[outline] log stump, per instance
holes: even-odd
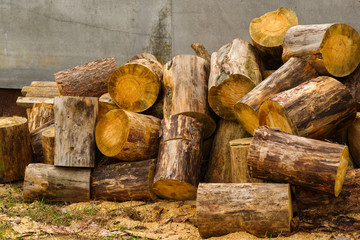
[[[51,126],[53,127],[48,128],[41,133],[42,145],[42,150],[44,158],[44,159],[43,163],[52,165],[54,164],[55,144],[55,126]]]

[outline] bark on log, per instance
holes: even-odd
[[[211,136],[215,130],[216,124],[212,117],[212,113],[207,101],[207,85],[209,70],[209,64],[203,59],[199,57],[190,55],[179,55],[176,56],[164,66],[164,87],[165,91],[164,108],[164,118],[168,118],[173,115],[184,115],[192,117],[204,124],[204,138],[207,138]]]
[[[203,124],[196,119],[188,116],[182,115],[174,115],[166,119],[162,120],[160,134],[161,138],[161,142],[165,142],[165,141],[177,139],[181,139],[198,142],[201,142],[202,140]]]
[[[26,201],[30,201],[38,199],[43,199],[49,202],[71,202],[90,201],[90,177],[91,169],[86,169],[74,168],[56,167],[52,165],[38,163],[36,164],[29,164],[26,169],[23,188],[23,199]]]
[[[234,105],[234,112],[237,119],[252,136],[254,131],[259,125],[258,112],[261,104],[273,95],[292,88],[306,81],[318,76],[314,68],[309,64],[299,58],[293,57],[266,79],[260,83],[242,98]]]
[[[229,120],[237,120],[233,112],[233,105],[238,101],[258,84],[262,81],[262,78],[256,53],[252,45],[244,40],[238,38],[220,48],[218,52],[214,52],[211,57],[211,70],[209,78],[208,91],[208,97],[209,105],[215,113],[224,119]]]
[[[141,112],[151,107],[156,101],[160,92],[163,72],[162,65],[158,62],[154,56],[149,56],[152,54],[141,54],[131,58],[128,62],[117,69],[111,74],[108,85],[108,91],[111,97],[120,108],[128,111],[137,112]]]
[[[286,33],[283,44],[283,50],[282,59],[285,62],[294,56],[302,58],[310,63],[317,71],[321,75],[331,75],[337,77],[343,77],[352,73],[359,64],[360,60],[359,56],[360,54],[360,37],[356,30],[347,24],[341,23],[337,23],[335,24],[300,25],[291,27]]]
[[[349,90],[356,103],[357,106],[357,110],[360,111],[360,64],[355,71],[351,74],[343,81],[345,85]]]
[[[258,18],[255,18],[250,22],[249,31],[254,47],[257,49],[262,60],[268,69],[276,69],[280,67],[283,63],[281,58],[282,54],[282,46],[284,39],[286,33],[289,28],[293,26],[298,25],[298,19],[295,12],[290,9],[286,8],[280,8],[275,11],[269,12],[265,14]]]
[[[360,219],[359,215],[347,214],[349,215],[340,215],[334,216],[324,217],[309,219],[302,219],[299,223],[299,230],[307,232],[321,231],[324,232],[340,232],[353,233],[350,239],[359,239],[360,237],[359,233],[360,223]],[[355,235],[356,233],[357,237]]]
[[[311,138],[321,139],[325,139],[330,137],[341,130],[347,127],[354,121],[356,114],[356,106],[354,100],[345,86],[338,81],[330,77],[322,76],[303,83],[296,87],[274,95],[262,104],[259,110],[259,121],[260,125],[265,125],[278,128],[285,132]]]
[[[349,159],[349,152],[347,146],[296,136],[266,127],[259,127],[255,132],[247,157],[250,174],[250,176],[276,182],[287,182],[296,185],[303,186],[333,194],[337,197],[340,194],[344,181]]]
[[[54,119],[54,113],[53,106],[52,104],[42,103],[36,103],[38,104],[34,104],[28,115],[28,121],[29,131],[31,132],[40,127],[46,123]]]
[[[94,167],[95,165],[96,149],[94,131],[98,112],[98,99],[93,97],[56,97],[54,105],[55,121],[55,146],[54,165],[58,166],[77,167]]]
[[[348,130],[348,142],[350,153],[354,162],[357,166],[360,166],[360,120],[360,112],[357,112],[355,120],[349,127]]]
[[[191,47],[194,51],[198,57],[200,57],[204,59],[210,64],[211,60],[211,56],[210,55],[203,44],[199,43],[193,43],[192,42]]]
[[[42,144],[42,133],[48,130],[49,129],[54,127],[54,120],[51,120],[40,127],[36,129],[30,133],[32,150],[33,154],[33,162],[38,163],[45,163],[45,159]]]
[[[290,222],[292,218],[292,207],[290,187],[289,184],[265,183],[235,183],[231,184],[219,183],[201,183],[198,188],[196,208],[197,223],[200,236],[204,238],[223,235],[234,232],[241,231],[246,231],[259,237],[277,236],[279,234],[283,234],[290,233]]]
[[[55,144],[55,126],[53,126],[43,131],[41,135],[42,141],[42,150],[44,158],[44,159],[43,163],[52,165],[54,164]]]
[[[159,137],[160,123],[160,119],[156,118],[152,116],[135,113],[119,109],[108,111],[102,118],[100,118],[96,126],[95,133],[96,143],[100,151],[106,156],[113,157],[125,161],[133,161],[150,159],[156,157],[158,152],[160,139]]]
[[[11,117],[0,117],[0,183],[10,182],[11,181],[20,180],[24,178],[25,169],[28,164],[32,161],[32,154],[31,149],[30,136],[27,121],[27,119],[22,117],[15,116]]]
[[[152,192],[152,187],[156,163],[156,159],[147,160],[136,162],[126,162],[113,164],[99,167],[94,169],[91,179],[91,186],[92,198],[98,200],[120,201],[139,200],[156,200],[156,195]]]
[[[114,71],[117,67],[116,60],[112,57],[108,57],[103,59],[95,61],[82,65],[55,73],[54,76],[61,96],[78,96],[95,97],[99,97],[103,94],[107,92],[109,78]]]
[[[99,108],[98,119],[99,119],[103,116],[108,112],[115,109],[119,109],[119,108],[116,104],[112,99],[109,94],[110,93],[104,93],[99,99]]]
[[[230,121],[222,119],[219,122],[217,130],[215,134],[214,140],[211,151],[206,174],[205,177],[205,182],[214,183],[228,183],[232,182],[231,175],[231,161],[230,148],[229,141],[240,138],[248,137],[249,135],[242,126],[238,123],[234,121]]]

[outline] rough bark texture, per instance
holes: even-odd
[[[28,115],[28,119],[29,131],[31,132],[40,127],[46,123],[54,119],[54,113],[53,106],[52,104],[42,103],[36,103],[38,104],[34,104],[31,110]]]
[[[25,169],[28,164],[32,161],[32,154],[31,149],[30,136],[27,122],[26,118],[14,116],[15,117],[0,117],[0,183],[10,182],[11,181],[20,180],[24,178]]]
[[[117,67],[116,60],[112,57],[108,57],[103,59],[95,61],[82,65],[55,73],[54,76],[61,96],[78,96],[95,97],[99,97],[103,94],[107,92],[109,78],[114,71]]]
[[[350,153],[354,162],[357,166],[360,166],[360,112],[357,112],[355,120],[349,127],[348,130],[348,142]]]
[[[300,25],[291,27],[286,33],[283,44],[283,50],[282,59],[285,62],[294,56],[302,58],[310,63],[317,71],[321,75],[331,75],[337,77],[343,77],[348,75],[354,71],[360,62],[359,54],[360,56],[360,35],[350,26],[343,23],[337,23],[335,24]]]
[[[51,165],[38,163],[36,164],[29,164],[26,169],[23,188],[23,199],[26,201],[39,200],[43,199],[50,202],[69,202],[90,201],[90,169],[86,169],[58,167]]]
[[[345,86],[349,89],[350,93],[354,99],[356,103],[357,107],[357,110],[360,111],[360,64],[355,71],[347,77],[344,81]]]
[[[211,56],[210,55],[203,44],[199,43],[193,43],[192,42],[191,47],[194,51],[198,57],[200,57],[204,59],[205,59],[209,64],[211,60]]]
[[[259,237],[267,237],[290,233],[290,222],[292,218],[292,207],[290,187],[289,184],[265,183],[234,183],[230,184],[220,183],[201,183],[199,185],[196,206],[197,224],[200,235],[204,238],[223,235],[234,232],[241,231],[246,231]]]
[[[53,126],[43,131],[41,135],[42,135],[42,150],[44,158],[44,163],[53,165],[54,164],[55,144],[55,127]]]
[[[58,166],[79,167],[94,167],[95,165],[96,149],[94,131],[98,112],[98,99],[91,97],[56,97],[54,106],[55,120],[55,146],[54,165]]]
[[[113,164],[99,167],[94,169],[91,180],[91,184],[92,198],[98,200],[122,201],[137,200],[154,200],[156,197],[152,190],[153,181],[156,164],[156,159],[151,159],[137,162],[126,162]]]
[[[218,52],[214,52],[211,57],[211,70],[209,78],[208,91],[208,97],[209,105],[217,115],[227,120],[236,120],[233,110],[233,105],[258,84],[262,81],[262,78],[259,65],[259,61],[254,49],[251,44],[244,40],[238,38],[220,48]]]
[[[349,215],[340,215],[334,216],[324,217],[309,219],[302,219],[299,223],[298,229],[302,231],[315,232],[313,231],[332,232],[341,232],[352,233],[351,239],[360,239],[359,231],[360,225],[360,219],[358,215],[347,214]]]
[[[204,137],[206,138],[212,135],[216,127],[216,123],[212,117],[212,113],[207,101],[207,84],[209,73],[209,64],[203,59],[197,56],[185,55],[178,55],[164,66],[164,87],[165,91],[164,108],[164,118],[168,118],[173,115],[184,115],[192,117],[204,124]]]
[[[292,184],[311,188],[330,193],[336,196],[340,194],[345,177],[349,159],[349,152],[347,146],[306,138],[293,135],[269,128],[265,127],[259,127],[255,132],[254,137],[249,150],[247,159],[248,161],[250,176],[267,180],[278,182],[287,182]]]
[[[162,120],[161,126],[161,130],[160,135],[162,139],[160,140],[163,142],[170,140],[178,139],[182,139],[191,141],[200,142],[202,139],[203,128],[203,124],[196,119],[188,116],[182,115],[174,115],[166,119]]]
[[[41,163],[45,163],[45,159],[42,144],[42,133],[54,127],[54,120],[51,120],[40,127],[36,129],[30,133],[32,150],[34,159],[33,158],[33,162]]]
[[[306,81],[318,76],[314,68],[309,64],[299,58],[293,57],[281,67],[260,83],[242,98],[234,105],[234,112],[237,119],[251,135],[253,134],[255,129],[259,126],[258,112],[261,104],[270,97],[278,93],[292,88]]]
[[[259,119],[260,125],[266,125],[272,127],[276,127],[283,131],[301,136],[319,139],[324,139],[329,138],[344,128],[348,127],[353,121],[356,115],[356,105],[351,95],[345,85],[330,77],[322,76],[303,83],[296,87],[274,95],[262,104],[259,111]]]

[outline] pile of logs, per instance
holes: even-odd
[[[240,38],[235,39],[210,55],[201,44],[191,44],[198,56],[178,55],[163,66],[152,54],[144,53],[135,56],[118,68],[114,59],[110,57],[55,73],[56,89],[50,83],[52,94],[42,94],[22,97],[18,103],[25,106],[26,97],[51,97],[46,103],[35,103],[28,111],[28,122],[24,117],[0,118],[0,183],[24,178],[23,196],[26,201],[42,198],[48,201],[86,201],[91,198],[111,201],[171,199],[178,200],[197,199],[197,226],[203,238],[239,231],[247,231],[259,237],[285,235],[294,230],[293,219],[296,214],[305,229],[313,229],[319,226],[330,229],[327,216],[360,212],[360,161],[360,122],[358,85],[360,81],[360,36],[351,26],[341,23],[332,24],[298,25],[297,15],[291,9],[281,8],[251,21],[249,30],[252,44]],[[359,223],[349,222],[344,228],[354,230]],[[29,94],[33,84],[25,92]],[[43,91],[51,91],[43,85]]]

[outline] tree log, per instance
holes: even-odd
[[[156,101],[160,92],[163,72],[162,65],[157,61],[155,57],[148,53],[137,55],[128,61],[128,62],[117,69],[111,74],[108,85],[108,91],[111,97],[120,108],[128,111],[137,112],[141,112],[151,107]]]
[[[108,57],[103,59],[95,61],[82,65],[55,73],[54,76],[61,96],[78,96],[95,97],[99,97],[103,94],[107,92],[109,78],[114,71],[117,67],[116,60],[112,57]]]
[[[330,77],[322,76],[303,83],[296,87],[274,95],[262,104],[259,110],[259,121],[260,125],[266,125],[272,127],[276,127],[285,132],[311,138],[322,139],[329,138],[341,130],[349,126],[355,118],[356,114],[356,105],[351,95],[345,86],[338,81]]]
[[[241,231],[245,231],[260,237],[274,237],[280,234],[290,233],[290,222],[292,218],[292,208],[290,184],[264,183],[234,183],[230,184],[220,183],[200,183],[198,190],[196,208],[197,223],[200,236],[204,238],[223,235],[234,232]]]
[[[54,98],[35,97],[18,97],[16,101],[16,104],[21,107],[30,108],[32,108],[34,103],[44,103],[53,104],[54,102]]]
[[[287,61],[294,56],[302,58],[309,62],[317,71],[321,75],[331,75],[337,77],[343,77],[352,73],[359,64],[360,60],[359,56],[360,54],[360,37],[356,30],[347,24],[341,23],[334,24],[301,25],[291,27],[286,33],[283,44],[283,51],[282,58],[285,63]]]
[[[254,131],[259,125],[258,112],[261,104],[270,97],[278,93],[292,88],[310,79],[317,77],[317,74],[314,68],[309,64],[299,58],[293,57],[266,79],[260,83],[242,98],[234,105],[234,112],[237,119],[252,136]]]
[[[360,166],[360,140],[359,142],[360,136],[360,112],[357,112],[355,120],[349,127],[348,130],[348,142],[350,153],[354,162],[357,166]]]
[[[116,104],[112,99],[109,94],[110,93],[104,93],[99,99],[99,108],[98,117],[99,119],[103,116],[108,112],[115,109],[119,109],[119,108]]]
[[[38,163],[45,163],[45,159],[42,144],[42,133],[54,127],[54,120],[52,120],[44,124],[40,127],[36,129],[30,133],[32,150],[33,154],[33,162]]]
[[[0,183],[10,182],[11,181],[20,180],[24,178],[25,169],[28,164],[32,161],[32,154],[31,149],[30,136],[27,121],[27,119],[22,117],[15,116],[11,117],[0,117]]]
[[[52,104],[42,103],[35,103],[30,111],[28,115],[28,119],[29,131],[31,132],[40,127],[46,123],[54,119],[54,113],[53,106]]]
[[[286,33],[289,28],[293,26],[298,25],[298,19],[295,12],[290,9],[286,8],[280,8],[275,11],[267,13],[258,18],[255,18],[250,22],[249,31],[254,47],[257,49],[262,60],[268,69],[276,69],[280,67],[283,63],[281,58],[282,54],[282,46],[284,39]]]
[[[54,164],[55,144],[55,126],[53,126],[43,131],[41,135],[42,135],[42,150],[44,158],[44,159],[43,163],[52,165]]]
[[[28,97],[46,97],[50,98],[53,97],[60,96],[58,88],[56,86],[52,87],[38,87],[28,86],[24,86],[21,90],[22,95]]]
[[[259,61],[252,45],[244,40],[238,38],[220,48],[218,52],[214,52],[211,57],[211,70],[209,78],[208,91],[208,97],[209,105],[215,113],[224,119],[229,120],[237,120],[233,112],[233,105],[238,101],[258,84],[262,81],[262,78],[259,65]]]
[[[152,186],[154,177],[154,173],[156,165],[156,159],[147,160],[136,162],[126,162],[113,164],[99,167],[93,170],[91,184],[92,198],[98,200],[120,201],[141,200],[155,200],[156,196],[152,190]]]
[[[161,138],[161,142],[165,142],[165,141],[177,139],[181,139],[198,142],[202,141],[203,124],[196,119],[188,116],[182,115],[174,115],[166,119],[162,120],[160,134]]]
[[[287,182],[296,185],[303,186],[333,194],[337,197],[340,194],[344,181],[349,159],[349,152],[347,146],[296,136],[266,127],[259,127],[255,132],[253,140],[251,143],[247,158],[250,174],[250,176],[276,182]]]
[[[360,111],[360,64],[355,71],[347,77],[346,78],[343,82],[348,89],[349,89],[350,93],[353,97],[355,101],[357,106],[357,110]]]
[[[58,166],[77,167],[94,167],[95,165],[96,149],[94,131],[98,112],[98,99],[93,97],[56,97],[54,105],[55,121],[55,144],[54,165]]]
[[[156,118],[152,116],[135,113],[119,109],[108,111],[102,118],[100,118],[96,126],[95,133],[96,144],[101,152],[106,156],[113,157],[125,161],[133,161],[150,159],[156,157],[158,152],[160,137],[159,139],[160,119]]]
[[[208,105],[207,98],[207,85],[209,70],[209,64],[203,59],[199,57],[190,55],[180,55],[176,56],[164,66],[164,87],[165,91],[164,108],[164,118],[168,118],[173,115],[184,115],[192,117],[204,124],[204,138],[207,138],[211,136],[215,130],[216,124],[212,117],[212,113]]]
[[[51,165],[38,163],[36,164],[29,164],[26,169],[23,188],[23,199],[26,201],[30,201],[38,199],[43,199],[49,202],[59,202],[63,201],[68,202],[90,201],[90,176],[91,170],[87,169],[58,167]]]

